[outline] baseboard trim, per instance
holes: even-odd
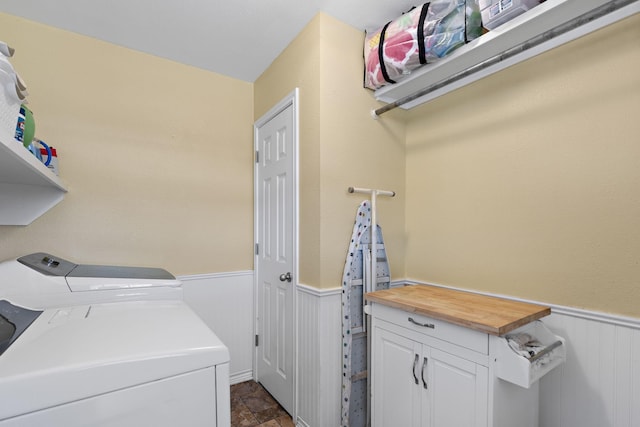
[[[177,279],[184,282],[187,281],[192,281],[208,279],[216,279],[232,277],[247,276],[253,276],[254,272],[251,270],[247,270],[243,271],[233,271],[229,272],[209,273],[202,274],[184,275],[177,276]]]
[[[569,316],[588,320],[592,320],[613,325],[627,327],[640,330],[640,319],[629,317],[608,313],[593,311],[571,307],[561,306],[550,304],[545,304],[552,308],[552,312]]]
[[[299,417],[297,418],[296,427],[310,427],[306,422]]]
[[[247,381],[253,380],[253,372],[252,370],[249,370],[237,373],[236,373],[230,376],[230,384],[232,385],[240,383]]]
[[[299,292],[303,292],[314,296],[321,297],[329,296],[343,293],[342,292],[342,288],[338,287],[339,288],[318,288],[303,284],[298,284],[296,287]]]

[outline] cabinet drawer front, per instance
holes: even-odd
[[[488,334],[460,326],[444,321],[390,307],[377,303],[372,303],[372,315],[377,318],[420,333],[426,335],[467,348],[482,354],[488,354]]]

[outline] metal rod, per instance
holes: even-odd
[[[530,363],[532,363],[541,358],[563,344],[562,341],[558,340],[546,347],[538,353],[534,355],[530,358],[528,359]]]
[[[377,109],[371,111],[372,117],[376,118],[385,113],[417,99],[455,82],[515,56],[551,40],[563,34],[587,24],[592,21],[605,16],[639,0],[614,0],[606,4],[596,8],[591,11],[579,16],[507,50],[438,82],[424,88],[415,93],[402,98],[394,102]]]
[[[349,187],[348,190],[349,193],[362,193],[371,194],[375,191],[377,195],[381,195],[386,196],[393,197],[397,194],[393,191],[382,190],[363,188],[353,187]]]

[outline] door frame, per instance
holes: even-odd
[[[293,227],[293,240],[292,245],[293,249],[292,282],[292,299],[293,339],[292,345],[293,353],[293,406],[292,418],[295,422],[297,416],[298,364],[297,338],[298,334],[297,295],[299,264],[299,88],[295,88],[254,123],[254,156],[258,149],[258,129],[291,105],[293,109],[293,130],[292,135],[294,139],[292,146],[294,162],[292,174],[293,196],[293,211],[292,215]],[[255,249],[257,244],[260,231],[260,222],[258,218],[259,207],[258,202],[258,164],[254,158],[254,243],[254,292],[253,299],[254,327],[253,332],[254,338],[260,329],[258,314],[258,287],[260,282],[259,259]],[[253,379],[258,382],[258,347],[254,345],[253,360]]]

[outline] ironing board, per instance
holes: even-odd
[[[371,255],[370,251],[371,241],[371,205],[369,201],[363,201],[358,208],[344,268],[342,287],[342,335],[343,339],[342,354],[342,373],[341,426],[346,427],[364,427],[368,425],[367,397],[368,393],[367,364],[368,366],[367,320],[363,310],[365,293],[373,290],[388,289],[390,282],[390,272],[380,225],[376,227],[376,275],[375,286],[370,278]]]

